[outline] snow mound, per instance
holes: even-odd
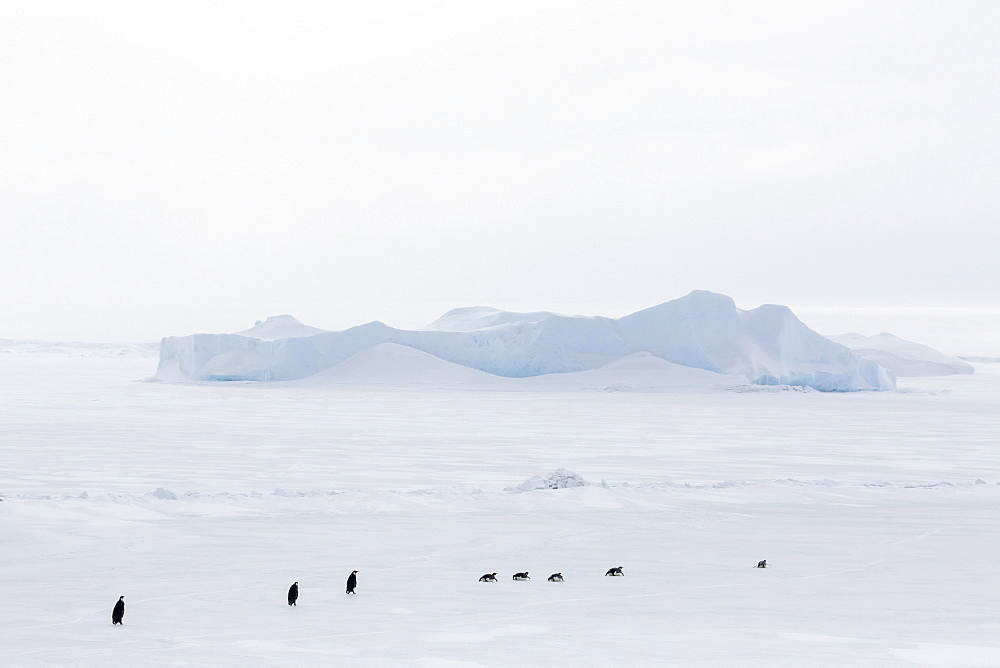
[[[550,374],[521,378],[502,377],[450,362],[413,348],[394,343],[383,343],[361,351],[342,363],[294,383],[299,386],[388,387],[432,387],[444,389],[559,391],[593,390],[608,391],[662,391],[679,388],[713,390],[734,388],[747,385],[746,377],[721,374],[671,363],[645,352],[637,353],[614,361],[599,369],[576,372]],[[163,369],[164,376],[176,377],[175,369]]]
[[[419,350],[394,343],[383,343],[360,351],[341,363],[298,382],[304,385],[389,385],[393,386],[416,385],[431,385],[449,387],[464,385],[477,387],[495,385],[503,379],[481,371],[449,362]]]
[[[524,492],[545,489],[561,489],[575,487],[589,486],[591,484],[577,474],[560,467],[545,477],[536,475],[513,488],[507,488],[511,491]]]
[[[949,357],[930,347],[906,340],[889,333],[883,333],[869,337],[854,333],[838,335],[826,337],[849,348],[862,358],[868,359],[889,370],[899,377],[937,376],[974,373],[974,367],[961,359]]]
[[[597,369],[570,373],[541,375],[522,379],[524,386],[533,389],[564,389],[583,388],[628,391],[654,391],[678,388],[714,390],[734,388],[747,385],[747,377],[740,375],[724,374],[674,363],[655,356],[649,352],[643,351],[617,359]]]
[[[672,365],[711,372],[716,376],[695,375],[727,386],[731,382],[718,376],[738,376],[744,384],[806,386],[825,391],[887,390],[896,387],[893,374],[808,328],[787,307],[768,305],[744,312],[727,296],[698,290],[682,298],[617,319],[560,315],[551,313],[512,313],[481,307],[453,310],[423,330],[400,330],[375,322],[338,332],[318,330],[287,316],[273,317],[237,334],[200,334],[162,339],[158,380],[242,380],[267,381],[303,379],[345,363],[360,352],[388,343],[412,349],[446,362],[496,376],[520,378],[603,370],[606,375],[638,374],[682,377],[676,368],[650,368],[652,357]],[[331,380],[372,375],[376,382],[400,382],[416,373],[445,373],[442,366],[431,372],[428,365],[438,363],[394,347],[390,353],[383,347],[370,358],[364,356],[330,374]],[[362,371],[366,359],[382,366]],[[383,358],[396,355],[397,367]]]

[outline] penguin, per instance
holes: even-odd
[[[113,625],[120,624],[124,625],[122,620],[125,612],[124,596],[120,596],[114,607],[112,614],[112,621]]]
[[[529,580],[528,572],[520,572],[513,575],[513,580],[518,581]]]
[[[349,594],[355,594],[356,592],[354,591],[357,585],[357,581],[356,574],[359,572],[355,570],[349,576],[347,580],[346,593]]]
[[[766,560],[762,560],[758,562],[757,567],[758,568],[766,568],[767,566]]]
[[[298,605],[296,602],[298,597],[298,583],[296,580],[291,586],[288,591],[287,598],[289,607],[290,606]]]
[[[554,573],[547,578],[548,582],[564,582],[563,576],[559,573]]]
[[[496,577],[497,573],[487,573],[482,576],[479,580],[481,582],[495,582],[497,581]]]
[[[619,566],[620,567],[614,567],[608,570],[605,575],[608,576],[624,576],[623,567]]]

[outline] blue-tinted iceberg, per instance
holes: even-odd
[[[410,347],[452,363],[504,377],[523,377],[594,370],[636,353],[646,353],[673,363],[723,374],[744,376],[750,384],[806,386],[827,391],[890,390],[896,386],[893,374],[808,328],[785,306],[767,305],[748,311],[739,310],[729,296],[699,290],[682,298],[620,318],[565,316],[546,312],[519,314],[481,307],[455,309],[422,330],[401,330],[376,321],[339,332],[321,330],[302,324],[290,316],[274,316],[248,330],[233,334],[200,334],[162,339],[157,377],[164,380],[240,380],[275,381],[303,379],[342,363],[361,351],[387,343]]]

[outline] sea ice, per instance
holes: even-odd
[[[0,663],[14,665],[440,665],[796,665],[994,665],[1000,604],[988,592],[996,572],[1000,409],[1000,364],[977,364],[977,374],[902,379],[900,392],[834,394],[817,392],[564,392],[547,388],[559,379],[588,373],[595,384],[620,372],[713,375],[641,353],[592,371],[517,379],[499,378],[501,390],[326,386],[297,383],[139,383],[152,358],[113,354],[18,351],[0,356],[0,417],[5,474],[0,479],[1,592],[18,592],[23,602],[0,607]],[[505,488],[562,465],[599,484],[514,495]],[[425,368],[443,370],[451,363],[402,345],[388,350]],[[121,594],[130,602],[125,626],[112,628],[108,613]],[[344,575],[356,569],[366,576],[358,597],[344,596]],[[285,593],[293,580],[302,588],[298,606],[288,607]],[[611,565],[624,565],[628,578],[603,577]],[[496,586],[476,582],[481,573],[496,571]],[[511,573],[530,570],[533,580],[514,584]],[[550,586],[544,577],[562,571],[566,582]],[[153,494],[158,487],[179,497],[172,501]],[[766,556],[770,569],[752,568]]]

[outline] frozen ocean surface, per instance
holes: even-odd
[[[8,603],[0,608],[0,664],[5,665],[602,665],[993,665],[1000,661],[998,581],[1000,478],[1000,364],[976,364],[976,374],[900,380],[897,392],[836,394],[787,390],[737,391],[739,387],[661,387],[638,392],[597,382],[578,387],[442,389],[433,385],[398,387],[387,369],[375,384],[355,370],[334,383],[144,383],[156,366],[155,354],[140,348],[46,349],[40,346],[0,351],[0,493],[0,587]],[[562,467],[592,484],[562,489],[511,490]],[[120,594],[126,597],[125,625],[111,627],[110,610]],[[344,596],[344,580],[358,569],[358,595]],[[284,592],[297,579],[300,605],[287,607]],[[647,374],[649,361],[638,359],[623,370]],[[627,577],[605,578],[604,571],[620,564]],[[478,583],[480,574],[497,571],[499,583]],[[532,580],[511,583],[511,573],[527,570]],[[566,582],[545,582],[557,570]],[[450,381],[448,367],[432,367]]]

